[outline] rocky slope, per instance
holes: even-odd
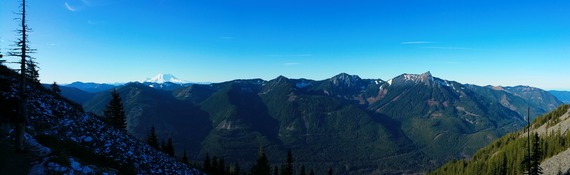
[[[44,152],[35,156],[41,157],[41,161],[33,162],[32,174],[47,174],[60,173],[67,174],[96,172],[105,173],[119,172],[119,174],[153,174],[157,173],[178,174],[200,174],[200,172],[181,163],[174,158],[157,151],[138,139],[111,127],[92,114],[84,112],[81,107],[45,89],[39,84],[29,85],[28,91],[30,112],[26,141],[27,147],[40,149]],[[1,92],[3,98],[16,95],[14,86],[18,84],[15,73],[1,65],[1,77],[13,86],[9,90]],[[11,141],[12,130],[3,129],[5,138]],[[33,155],[39,151],[31,150]]]
[[[544,174],[549,174],[570,173],[570,149],[559,153],[543,161],[540,165],[543,169]],[[559,121],[555,124],[550,124],[547,122],[533,130],[541,135],[545,135],[548,133],[554,133],[558,130],[565,131],[565,132],[561,134],[565,135],[569,133],[566,132],[570,132],[570,109],[556,120]]]

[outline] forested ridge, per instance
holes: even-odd
[[[482,87],[471,86],[437,78],[427,72],[423,74],[404,74],[385,82],[378,79],[362,79],[357,76],[343,73],[326,80],[318,81],[303,79],[291,79],[281,76],[269,81],[259,79],[241,80],[209,84],[195,84],[170,91],[153,88],[143,83],[129,83],[117,88],[125,106],[129,133],[136,137],[145,138],[154,125],[158,139],[172,138],[179,157],[182,150],[186,150],[190,162],[202,161],[207,154],[223,157],[225,162],[241,162],[245,169],[254,164],[258,147],[262,145],[270,164],[284,160],[284,153],[289,149],[296,153],[296,158],[305,165],[306,169],[320,169],[331,166],[335,172],[359,174],[428,172],[450,160],[471,156],[475,151],[507,133],[518,130],[526,124],[518,109],[530,107],[531,111],[542,114],[555,109],[560,103],[556,101],[545,100],[540,105],[536,105],[513,93]],[[109,91],[102,91],[83,104],[86,111],[103,114],[106,103],[110,101]],[[544,94],[543,90],[521,87]]]
[[[561,130],[562,126],[558,125],[561,121],[562,116],[567,116],[563,119],[568,119],[567,115],[570,105],[564,104],[555,110],[549,113],[535,119],[531,124],[531,148],[528,147],[529,140],[528,133],[524,130],[508,134],[504,136],[485,147],[477,151],[470,160],[454,160],[449,162],[429,174],[437,175],[454,174],[483,174],[512,175],[528,173],[529,159],[531,166],[536,165],[545,160],[557,154],[570,148],[570,130]],[[542,126],[551,130],[540,133],[537,129]],[[531,156],[529,157],[528,150],[531,150]],[[560,173],[566,173],[562,169]],[[531,161],[534,158],[536,162]]]

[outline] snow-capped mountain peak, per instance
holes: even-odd
[[[163,83],[168,82],[181,84],[184,83],[188,83],[188,81],[181,80],[177,78],[173,75],[171,74],[167,74],[159,73],[159,74],[155,76],[152,78],[148,78],[143,82],[158,83]]]
[[[387,81],[388,85],[403,83],[407,83],[412,82],[416,83],[421,82],[428,84],[431,84],[435,79],[429,71],[421,74],[403,74],[391,79]]]

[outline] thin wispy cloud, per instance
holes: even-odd
[[[68,2],[65,2],[64,4],[67,10],[74,12],[78,11],[79,9],[79,8],[71,6]]]
[[[83,10],[84,8],[97,7],[105,6],[117,3],[118,3],[122,0],[81,0],[80,2],[78,1],[75,3],[64,2],[64,5],[66,9],[72,12],[75,12]]]
[[[407,42],[402,42],[400,43],[406,45],[421,44],[430,44],[434,42],[428,41],[409,41]]]

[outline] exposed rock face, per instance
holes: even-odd
[[[542,162],[540,166],[542,167],[544,175],[545,174],[565,174],[570,173],[570,149],[567,150],[556,155]]]
[[[543,169],[544,174],[557,174],[562,173],[560,174],[570,173],[570,149],[567,150],[556,155],[543,161],[540,165]],[[537,132],[541,135],[548,133],[552,133],[560,128],[562,131],[570,132],[570,117],[570,110],[563,115],[559,118],[560,122],[553,126],[547,127],[547,124],[545,124],[534,130]],[[567,134],[564,132],[563,135]]]

